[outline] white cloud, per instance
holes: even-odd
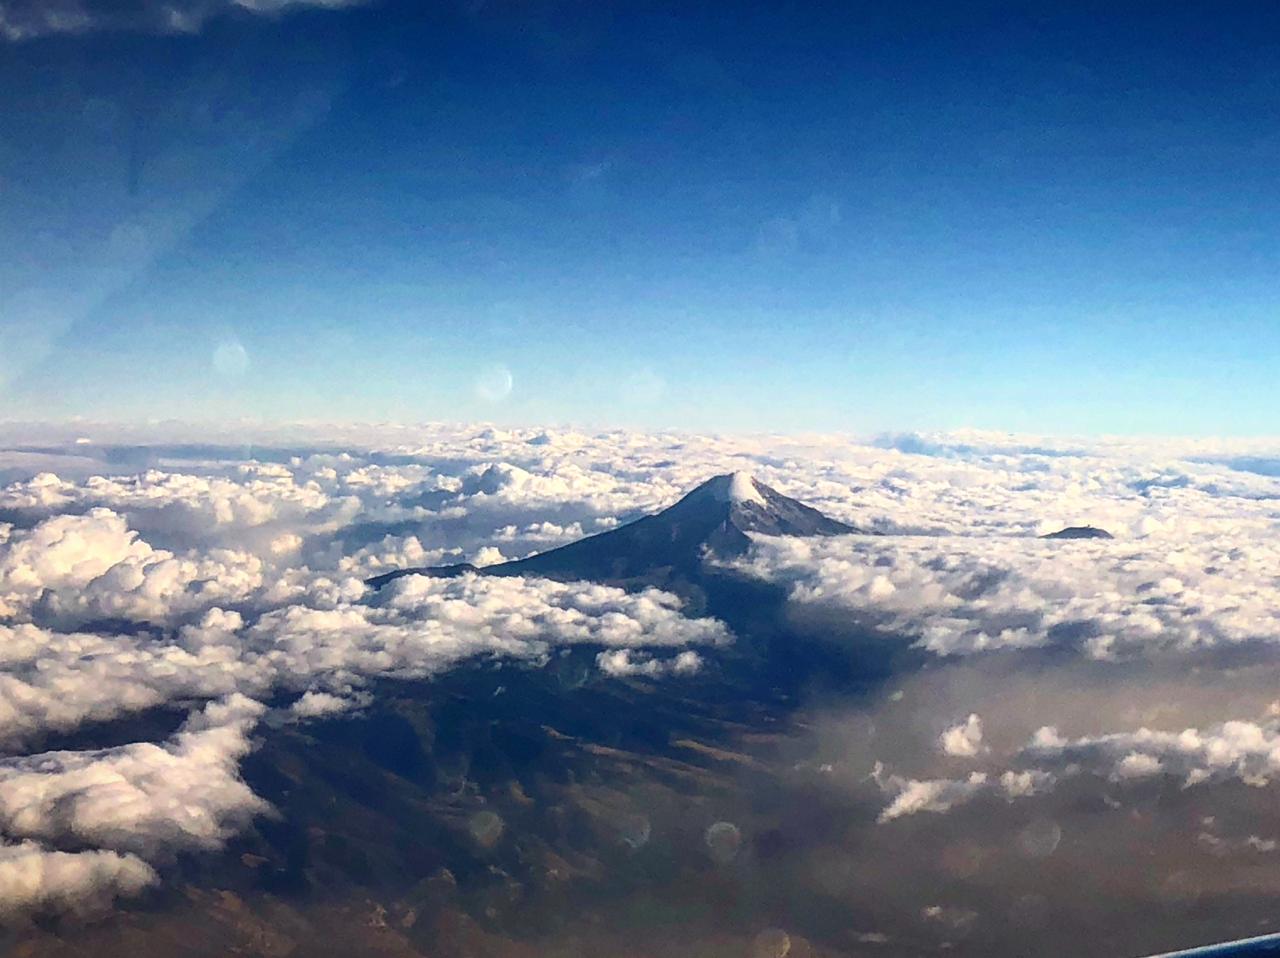
[[[487,653],[537,661],[556,645],[588,643],[620,648],[717,644],[728,641],[728,631],[715,620],[686,618],[676,597],[652,589],[636,594],[593,584],[469,575],[451,579],[409,576],[372,595],[358,578],[292,571],[265,583],[255,559],[238,564],[222,556],[181,560],[155,552],[123,529],[115,515],[70,517],[76,546],[65,562],[45,555],[38,568],[26,562],[30,542],[44,540],[49,520],[0,563],[23,571],[5,579],[10,618],[50,609],[59,628],[103,617],[180,626],[173,630],[138,629],[116,635],[53,629],[24,621],[0,626],[0,740],[15,741],[183,698],[209,698],[237,692],[258,696],[277,686],[345,694],[351,683],[386,675],[420,677],[446,669],[467,658]],[[104,521],[112,548],[84,549]],[[239,602],[244,612],[221,607],[227,598]],[[39,587],[39,574],[47,574],[54,587]],[[688,658],[677,661],[681,672],[689,670]]]
[[[983,750],[982,739],[982,719],[976,714],[970,714],[964,722],[945,730],[939,738],[939,748],[945,754],[956,757],[965,757],[970,758],[978,755]]]
[[[1144,778],[1158,774],[1163,770],[1163,766],[1159,759],[1146,753],[1134,752],[1127,755],[1116,764],[1113,774],[1119,779],[1127,779]]]
[[[966,779],[958,780],[947,779],[915,780],[886,773],[881,765],[877,763],[873,776],[883,793],[893,796],[890,802],[881,812],[877,820],[882,824],[904,816],[924,812],[940,813],[948,811],[957,804],[966,802],[987,789],[987,777],[985,773],[973,772]]]
[[[369,602],[345,602],[328,609],[295,604],[266,613],[244,634],[260,668],[269,668],[287,683],[305,685],[318,681],[344,683],[374,675],[419,677],[449,668],[461,660],[478,655],[501,655],[524,660],[541,660],[555,645],[594,644],[624,649],[728,642],[729,632],[716,620],[687,618],[680,613],[680,600],[654,589],[631,595],[620,589],[587,583],[565,583],[514,577],[493,578],[470,574],[448,579],[413,575],[396,580]]]
[[[718,621],[683,617],[676,597],[652,590],[637,594],[587,583],[469,576],[452,579],[405,577],[369,599],[362,583],[348,594],[321,579],[303,583],[287,605],[247,618],[239,612],[214,608],[173,634],[105,635],[51,632],[31,624],[1,625],[0,734],[13,742],[125,712],[193,697],[228,696],[198,713],[166,744],[139,743],[96,752],[54,752],[0,760],[0,827],[7,836],[56,844],[68,842],[160,861],[180,848],[215,848],[266,807],[238,778],[237,762],[250,746],[249,734],[264,708],[240,693],[263,694],[278,686],[307,690],[286,713],[300,721],[364,706],[371,698],[358,687],[375,676],[418,677],[440,672],[476,655],[498,655],[538,662],[559,644],[591,643],[624,650],[726,642],[729,634]],[[110,866],[119,869],[121,894],[138,868],[129,860],[101,857],[83,862],[94,876]],[[696,655],[682,651],[662,664],[660,671],[688,675],[701,663]],[[20,900],[56,900],[56,895],[32,892]]]
[[[100,721],[185,698],[212,698],[239,690],[255,692],[270,680],[234,644],[234,632],[225,622],[236,614],[214,610],[197,624],[183,629],[174,643],[140,634],[112,636],[89,633],[58,633],[30,625],[0,626],[0,742],[13,745],[48,732],[68,731],[88,721]]]
[[[485,546],[478,550],[472,558],[472,563],[477,566],[481,567],[500,564],[508,560],[503,554],[500,549],[492,546]]]
[[[923,812],[944,813],[984,795],[999,797],[1010,801],[1045,794],[1056,786],[1058,779],[1053,773],[1039,769],[1007,771],[994,778],[986,772],[972,772],[964,779],[913,779],[887,773],[882,764],[877,762],[873,777],[882,792],[892,799],[882,810],[877,819],[881,825],[899,818]]]
[[[807,607],[836,609],[886,631],[914,637],[922,647],[941,655],[965,655],[998,649],[1064,646],[1096,658],[1126,657],[1164,650],[1190,650],[1259,641],[1280,643],[1280,547],[1271,532],[1274,522],[1240,520],[1235,528],[1170,541],[1163,536],[1152,541],[1045,541],[1025,536],[841,537],[808,540],[759,538],[743,569],[764,578],[789,584],[793,601]]]
[[[0,827],[7,836],[51,842],[91,843],[96,847],[154,857],[183,848],[216,848],[267,806],[239,779],[238,761],[250,748],[249,734],[265,709],[261,704],[237,695],[209,704],[163,745],[140,743],[92,752],[52,752],[0,761]]]
[[[116,898],[133,896],[157,881],[157,875],[151,867],[136,856],[101,850],[73,852],[50,850],[35,842],[24,841],[14,844],[0,844],[0,918],[16,913],[44,909],[88,915],[105,910]]]
[[[218,549],[203,555],[180,556],[153,548],[130,530],[122,516],[98,507],[83,515],[61,515],[45,520],[28,533],[12,537],[0,559],[0,615],[20,619],[38,616],[68,627],[99,619],[163,622],[226,602],[240,600],[263,585],[263,562],[250,554]]]
[[[1057,781],[1052,773],[1041,770],[1031,769],[1018,771],[1005,771],[999,778],[1000,789],[1007,798],[1024,798],[1043,793],[1051,789]]]
[[[1233,778],[1255,786],[1265,784],[1280,774],[1280,719],[1261,721],[1231,720],[1204,729],[1188,728],[1176,732],[1141,728],[1135,731],[1065,739],[1050,727],[1040,729],[1019,757],[1023,762],[1041,765],[1072,765],[1121,781],[1142,779],[1161,774],[1177,777],[1187,787]]]
[[[346,713],[364,706],[372,699],[367,694],[346,696],[309,690],[291,705],[288,711],[291,718],[301,721]]]
[[[130,528],[172,546],[255,545],[265,552],[280,534],[335,529],[349,522],[361,506],[357,491],[377,495],[377,490],[364,485],[349,489],[339,480],[327,487],[314,478],[304,477],[298,482],[289,470],[260,464],[241,464],[228,475],[197,475],[152,469],[135,476],[117,477],[91,476],[82,483],[70,483],[44,473],[25,482],[15,483],[0,491],[0,508],[20,511],[38,518],[64,512],[106,509],[124,517]]]
[[[461,550],[427,549],[415,534],[401,537],[387,534],[379,541],[363,547],[348,555],[341,557],[338,563],[338,571],[362,578],[369,578],[378,574],[399,569],[428,567],[462,562]]]
[[[684,675],[694,674],[702,668],[703,664],[702,658],[696,651],[688,650],[677,654],[672,660],[671,665],[673,674]]]
[[[666,659],[647,656],[639,656],[627,648],[598,653],[596,658],[597,666],[606,674],[616,677],[643,676],[648,677],[657,677],[665,675],[692,675],[700,671],[703,665],[702,657],[691,649]]]
[[[1174,778],[1186,789],[1234,780],[1260,788],[1280,776],[1280,720],[1273,718],[1263,722],[1232,720],[1204,729],[1188,728],[1177,732],[1140,728],[1134,731],[1066,739],[1054,727],[1040,727],[1023,747],[1005,760],[1015,766],[999,773],[975,772],[966,779],[910,779],[888,773],[878,762],[873,777],[883,792],[893,798],[880,814],[880,823],[919,812],[943,812],[985,794],[1011,800],[1028,798],[1052,791],[1064,779],[1088,774],[1120,786],[1134,786],[1162,775]]]
[[[67,515],[48,519],[30,533],[10,543],[0,564],[0,581],[6,591],[56,589],[60,587],[82,588],[120,562],[146,560],[154,553],[147,544],[140,542],[121,517],[104,509],[95,509],[85,516]]]

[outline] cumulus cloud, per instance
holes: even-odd
[[[632,676],[655,677],[666,675],[692,675],[700,671],[703,665],[702,657],[696,652],[688,650],[666,659],[647,656],[639,656],[626,648],[598,653],[596,661],[602,672],[615,677],[628,677]]]
[[[1056,781],[1053,773],[1037,769],[1030,769],[1018,771],[1009,770],[1000,775],[999,786],[1004,795],[1010,799],[1023,798],[1045,793],[1052,788]]]
[[[493,579],[509,599],[485,594],[487,582],[450,583],[423,579],[431,588],[404,588],[378,611],[289,609],[289,614],[237,633],[243,622],[236,613],[212,612],[181,639],[201,648],[199,654],[86,635],[57,636],[15,629],[51,666],[30,683],[4,674],[4,726],[9,737],[62,728],[191,695],[208,695],[236,685],[263,692],[274,683],[296,686],[311,683],[340,692],[309,690],[286,711],[288,719],[307,720],[363,707],[370,697],[349,687],[377,675],[418,676],[444,669],[463,658],[486,652],[538,659],[560,640],[643,646],[647,626],[658,644],[727,637],[719,623],[689,619],[689,630],[666,620],[674,600],[660,595],[630,597],[615,590],[581,592],[560,584],[547,584],[542,605],[520,602],[520,583]],[[0,828],[7,836],[53,844],[90,845],[100,850],[74,864],[64,857],[36,857],[32,846],[19,864],[0,866],[0,890],[15,888],[15,897],[1,908],[62,902],[56,887],[83,888],[86,895],[130,894],[152,879],[142,860],[162,862],[176,849],[214,849],[267,808],[238,777],[238,761],[250,747],[249,734],[265,707],[235,692],[197,712],[171,740],[86,752],[51,752],[0,760]],[[687,673],[696,659],[677,655],[668,668]],[[102,662],[82,668],[97,657],[78,654],[85,647],[100,650]],[[51,886],[29,877],[41,867]]]
[[[103,721],[128,713],[187,698],[212,698],[239,690],[257,692],[270,683],[272,677],[255,670],[253,660],[235,646],[236,614],[213,610],[195,626],[183,628],[174,642],[145,633],[130,635],[107,635],[80,632],[60,633],[27,624],[0,627],[0,742],[12,747],[48,732],[66,732],[88,721]]]
[[[263,562],[253,555],[215,548],[204,555],[179,556],[153,548],[129,529],[122,517],[106,509],[94,509],[85,515],[64,515],[45,520],[28,533],[12,540],[0,561],[0,611],[12,618],[38,618],[54,621],[65,627],[99,619],[158,622],[243,598],[263,584]]]
[[[725,643],[730,635],[719,621],[685,617],[678,598],[654,589],[635,594],[594,584],[467,575],[452,579],[408,576],[373,594],[359,579],[297,574],[244,593],[246,614],[212,605],[196,579],[174,593],[158,593],[150,605],[118,603],[114,606],[150,621],[186,621],[175,630],[134,629],[124,634],[56,630],[31,623],[0,624],[0,740],[16,741],[180,699],[217,697],[235,692],[258,696],[278,687],[346,695],[353,686],[379,676],[414,678],[434,674],[476,655],[499,655],[536,662],[558,645],[589,644],[626,649]],[[104,583],[116,580],[109,569],[75,595],[113,594]],[[679,659],[678,672],[689,671],[692,659]]]
[[[460,563],[463,559],[461,549],[427,549],[416,535],[396,536],[387,534],[379,541],[362,547],[338,560],[339,571],[363,578],[369,578],[385,572],[408,568],[418,568]]]
[[[308,690],[288,708],[289,717],[297,721],[328,717],[349,712],[362,707],[371,701],[371,697],[365,694],[347,696]]]
[[[1052,773],[1040,770],[1007,771],[994,778],[985,772],[973,772],[961,779],[944,778],[919,780],[888,773],[878,762],[872,776],[882,792],[892,798],[878,816],[877,821],[882,824],[917,813],[944,813],[984,795],[1001,797],[1007,800],[1027,798],[1048,792],[1057,784],[1057,778]]]
[[[1176,732],[1140,728],[1134,731],[1065,739],[1052,726],[1039,729],[1019,758],[1039,764],[1068,765],[1089,770],[1119,782],[1164,775],[1176,777],[1187,787],[1228,779],[1237,779],[1251,785],[1265,785],[1280,773],[1280,720],[1263,721],[1230,720],[1205,729],[1189,728]]]
[[[265,707],[241,696],[232,696],[193,715],[171,740],[161,745],[143,743],[91,752],[53,752],[0,760],[0,827],[7,839],[0,847],[0,916],[8,917],[28,911],[70,911],[85,915],[105,909],[116,898],[136,895],[159,879],[148,859],[165,859],[179,848],[214,849],[268,806],[240,780],[236,762],[250,747],[248,735]]]
[[[44,729],[56,730],[185,697],[210,697],[240,691],[254,696],[282,681],[305,689],[314,681],[343,684],[353,676],[424,675],[474,654],[491,653],[536,659],[554,644],[577,642],[616,646],[670,645],[723,642],[728,635],[719,623],[685,618],[675,597],[654,591],[635,595],[594,585],[468,576],[453,580],[409,577],[370,597],[354,566],[343,565],[333,573],[315,573],[305,567],[282,570],[269,579],[258,556],[224,550],[177,555],[150,547],[112,511],[96,507],[83,515],[58,515],[12,536],[0,553],[0,630],[7,639],[0,652],[0,738],[14,739]],[[419,559],[425,555],[414,539],[397,548],[401,558]],[[103,634],[103,622],[133,624],[117,634]]]
[[[92,476],[78,484],[43,473],[0,490],[0,508],[37,518],[58,513],[106,509],[126,517],[130,527],[168,545],[212,545],[234,543],[268,548],[283,533],[312,532],[344,526],[360,509],[359,492],[373,497],[384,491],[358,474],[324,483],[314,475],[295,476],[288,468],[273,464],[249,463],[232,467],[228,475],[201,475],[150,470],[134,476]]]
[[[155,0],[133,4],[114,3],[109,0],[7,0],[0,4],[0,35],[10,41],[23,41],[56,34],[80,34],[104,30],[123,30],[162,33],[196,33],[211,18],[235,10],[264,14],[276,13],[291,7],[312,7],[334,9],[360,4],[364,0],[169,0],[160,3]]]
[[[42,523],[29,534],[10,544],[0,564],[0,575],[7,591],[53,589],[61,587],[81,588],[119,563],[148,558],[152,553],[150,547],[138,541],[136,534],[129,531],[123,519],[107,510],[98,508],[86,516],[57,516]]]
[[[101,506],[124,516],[152,545],[173,550],[214,544],[264,554],[282,533],[305,539],[304,561],[315,565],[327,544],[341,543],[333,563],[385,537],[417,536],[424,549],[452,548],[469,557],[484,545],[500,547],[505,555],[523,555],[581,531],[586,534],[669,503],[707,476],[746,468],[775,487],[862,528],[938,534],[1027,536],[1086,521],[1122,535],[1173,536],[1211,521],[1220,529],[1243,516],[1262,515],[1274,478],[1236,472],[1225,466],[1179,461],[1152,464],[1126,452],[1127,458],[974,452],[963,458],[909,454],[854,442],[845,437],[723,437],[615,432],[585,435],[570,431],[387,427],[366,430],[349,448],[334,450],[331,443],[350,434],[335,426],[323,436],[329,450],[245,463],[233,456],[177,462],[181,448],[163,450],[168,464],[133,475],[116,475],[105,461],[102,475],[78,483],[44,474],[0,492],[0,511],[18,511],[28,520]],[[82,472],[86,446],[69,446],[67,464]],[[268,433],[259,439],[267,446],[287,440]],[[288,434],[289,443],[302,443],[302,435]]]
[[[45,910],[77,913],[86,915],[105,910],[116,898],[134,896],[158,880],[152,867],[134,855],[101,850],[73,852],[51,850],[35,842],[23,842],[0,844],[0,917],[8,918],[18,913]]]
[[[982,720],[976,713],[969,715],[964,722],[946,729],[939,738],[939,748],[945,754],[952,756],[970,758],[978,755],[983,750],[982,739]]]
[[[963,779],[910,779],[888,773],[879,762],[872,775],[882,791],[893,798],[878,817],[881,823],[920,812],[943,812],[985,794],[1013,800],[1046,794],[1065,780],[1090,775],[1118,786],[1132,786],[1160,777],[1169,777],[1186,789],[1233,780],[1254,787],[1266,786],[1280,775],[1280,719],[1263,721],[1229,720],[1204,729],[1188,728],[1178,731],[1145,729],[1066,739],[1052,726],[1041,727],[1007,761],[1014,766],[999,773],[975,772]]]
[[[179,849],[214,849],[267,807],[239,778],[237,762],[250,748],[249,734],[266,708],[240,695],[233,695],[194,714],[170,741],[159,745],[143,743],[91,752],[50,752],[0,760],[0,829],[7,838],[0,846],[0,917],[40,911],[91,913],[106,908],[115,898],[132,897],[160,879],[147,859],[166,859]]]
[[[921,812],[947,812],[955,805],[968,801],[986,788],[988,783],[986,773],[973,772],[966,779],[958,780],[946,779],[914,780],[887,773],[878,763],[872,775],[883,792],[892,796],[892,801],[879,813],[878,822],[885,823],[900,817]]]
[[[171,740],[161,745],[142,743],[90,752],[51,752],[0,761],[0,827],[7,836],[57,843],[88,843],[101,848],[155,857],[183,848],[215,849],[267,806],[239,779],[238,761],[250,748],[249,734],[264,710],[264,705],[235,694],[196,713]]]

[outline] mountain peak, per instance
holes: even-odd
[[[767,503],[759,489],[756,481],[750,473],[745,471],[737,471],[732,473],[716,476],[709,480],[704,484],[718,501],[725,501],[735,504],[750,502],[763,506]]]

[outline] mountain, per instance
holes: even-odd
[[[862,532],[772,488],[744,472],[718,475],[700,484],[668,508],[609,531],[518,560],[478,568],[470,564],[397,570],[366,580],[375,589],[408,574],[448,577],[477,572],[488,576],[533,576],[563,581],[588,580],[633,590],[654,586],[681,597],[687,615],[715,617],[727,625],[736,641],[716,656],[716,693],[744,701],[766,701],[818,683],[848,689],[855,684],[877,682],[889,668],[903,667],[903,657],[913,655],[895,642],[887,643],[868,630],[855,640],[843,630],[839,642],[830,643],[820,635],[797,641],[787,611],[786,588],[704,560],[710,557],[729,559],[745,554],[751,545],[750,534],[808,537]]]
[[[1108,531],[1099,528],[1090,526],[1071,526],[1058,531],[1041,536],[1042,539],[1110,539],[1114,538]]]
[[[662,578],[697,574],[707,553],[726,559],[744,554],[750,545],[749,533],[797,536],[830,536],[862,531],[780,493],[744,472],[719,475],[704,482],[667,509],[607,532],[526,558],[483,568],[485,575],[535,575],[552,578],[615,581]],[[369,584],[377,588],[394,579],[407,574],[454,575],[477,570],[473,565],[398,570],[369,579]]]

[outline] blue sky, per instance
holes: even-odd
[[[198,28],[177,34],[141,14],[128,22],[91,2],[79,4],[81,29],[0,42],[0,248],[13,251],[0,262],[0,418],[475,419],[738,430],[995,428],[1037,432],[1235,435],[1277,433],[1280,169],[1280,20],[1262,3],[1198,12],[1189,5],[869,4],[819,12],[815,5],[369,4],[256,15],[224,1],[168,5],[206,13]],[[0,0],[0,26],[29,21],[32,3]]]

